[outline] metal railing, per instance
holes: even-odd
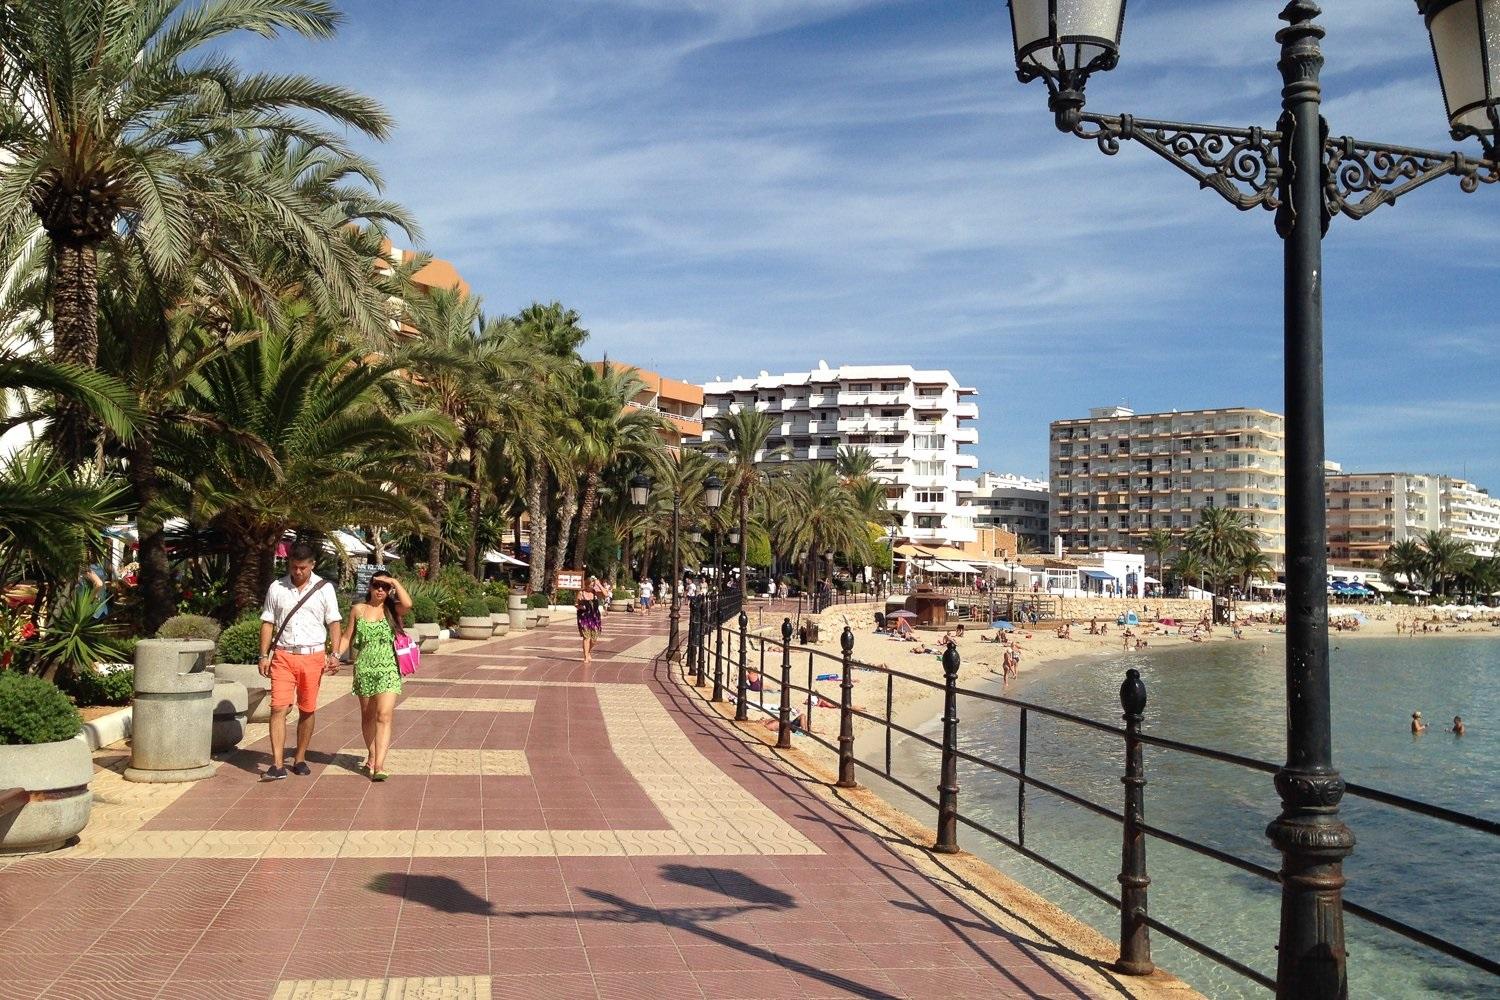
[[[1120,692],[1123,727],[998,694],[958,686],[959,652],[951,645],[943,655],[944,678],[940,681],[885,666],[853,661],[854,632],[847,625],[840,635],[841,656],[794,645],[791,618],[782,619],[780,639],[749,633],[747,614],[722,615],[716,628],[705,615],[702,633],[713,632],[713,701],[722,701],[725,680],[733,673],[735,721],[748,721],[752,707],[775,718],[778,748],[791,749],[794,731],[838,755],[838,787],[857,787],[856,770],[867,769],[937,812],[936,853],[958,852],[958,826],[968,828],[1013,851],[1120,912],[1118,971],[1136,976],[1153,972],[1149,932],[1154,931],[1267,989],[1275,989],[1275,979],[1148,913],[1147,838],[1153,838],[1275,884],[1281,879],[1274,869],[1144,821],[1144,802],[1147,780],[1142,751],[1145,746],[1273,775],[1281,768],[1272,762],[1148,734],[1141,731],[1148,692],[1136,669],[1127,670]],[[1026,799],[1028,788],[1121,825],[1123,857],[1117,894],[1026,845]],[[1028,727],[1034,715],[1122,740],[1124,797],[1117,808],[1027,772]],[[1015,767],[959,749],[959,697],[1019,709]],[[1016,834],[1013,838],[960,811],[957,767],[960,761],[1017,782]],[[1345,900],[1342,911],[1481,972],[1500,977],[1500,961],[1373,908]],[[1500,823],[1356,783],[1346,783],[1345,794],[1489,836],[1500,836]],[[943,735],[939,740],[894,722],[896,679],[943,691]],[[892,767],[896,733],[942,754],[935,797],[898,776]],[[854,707],[852,699],[854,669],[885,675],[884,714]],[[869,763],[854,754],[854,719],[862,719],[884,729],[882,764]],[[838,718],[838,738],[831,740],[814,730],[814,715],[821,710]],[[826,668],[820,679],[840,681],[840,700],[835,704],[815,690],[820,661]],[[697,684],[702,686],[707,638],[700,633]],[[806,654],[805,683],[793,681],[794,663]],[[773,674],[778,695],[774,708],[765,706],[767,687]]]

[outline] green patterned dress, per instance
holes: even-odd
[[[386,692],[402,693],[402,683],[395,657],[392,628],[386,619],[369,619],[357,618],[355,622],[355,639],[356,657],[353,674],[353,693],[359,697],[368,697]]]

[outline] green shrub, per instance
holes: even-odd
[[[416,622],[431,624],[439,621],[439,610],[437,605],[430,596],[423,595],[414,597],[412,611]]]
[[[559,589],[555,595],[555,603],[560,606],[569,606],[573,605],[576,599],[577,591],[570,589]]]
[[[510,589],[509,584],[502,580],[491,580],[484,583],[484,592],[486,596],[493,598],[500,598],[502,601],[509,597]]]
[[[76,708],[56,686],[38,677],[5,670],[0,673],[0,745],[27,745],[56,742],[72,738],[81,730],[82,720]]]
[[[169,618],[158,630],[157,637],[164,639],[196,639],[217,640],[221,632],[221,626],[213,619],[202,615],[181,614]]]
[[[527,607],[531,609],[544,609],[549,607],[549,601],[547,595],[542,593],[534,593],[527,596]]]
[[[465,599],[484,596],[484,585],[461,567],[454,565],[450,565],[442,568],[432,582],[459,599],[460,603]]]
[[[258,617],[253,615],[244,617],[226,628],[220,633],[214,662],[240,664],[258,663],[259,654],[259,638],[261,622]]]
[[[71,681],[70,692],[78,704],[90,706],[122,706],[130,703],[134,692],[134,667],[124,667],[107,671],[96,668],[78,672]]]
[[[117,642],[120,652],[120,662],[133,663],[136,647],[139,641],[139,637],[133,636],[129,636],[119,639]]]
[[[506,596],[493,596],[486,597],[485,602],[491,614],[505,614],[508,610],[508,605]]]
[[[463,617],[480,618],[488,618],[490,614],[490,609],[484,598],[479,596],[474,596],[465,600],[461,607],[461,613]]]

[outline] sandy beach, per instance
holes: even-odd
[[[1002,662],[1008,648],[1019,653],[1018,672],[1030,672],[1042,666],[1143,647],[1152,650],[1206,643],[1283,641],[1283,606],[1250,602],[1236,605],[1236,627],[1194,628],[1209,612],[1209,602],[1172,599],[1065,599],[1063,621],[1072,623],[1064,638],[1054,623],[1018,628],[1007,636],[1010,646],[994,642],[996,630],[967,628],[963,636],[954,635],[961,657],[959,686],[998,693],[1004,689]],[[891,668],[939,683],[937,687],[895,677],[890,689],[892,720],[908,729],[919,730],[940,716],[942,708],[941,630],[917,630],[915,643],[876,634],[873,616],[884,604],[844,605],[802,620],[818,622],[820,634],[818,643],[793,647],[793,684],[806,685],[808,656],[800,650],[808,648],[839,657],[839,634],[847,624],[855,634],[854,661]],[[1458,635],[1500,635],[1500,614],[1466,620],[1440,609],[1387,605],[1331,606],[1331,633],[1341,638],[1411,636],[1413,642]],[[816,704],[811,711],[813,731],[825,740],[837,738],[839,681],[832,677],[812,685],[832,707]],[[855,671],[854,706],[877,716],[885,714],[887,683],[878,671]],[[856,717],[856,738],[860,754],[884,740],[883,727]],[[765,704],[774,711],[780,661],[768,658]],[[837,674],[839,663],[819,656],[814,661],[814,677]],[[1362,616],[1357,628],[1338,628],[1341,617],[1356,613]],[[1141,624],[1126,628],[1115,623],[1126,612],[1135,612]],[[761,633],[780,638],[767,615]],[[794,692],[793,707],[806,710],[806,696]],[[1090,634],[1091,619],[1098,625],[1102,634]]]

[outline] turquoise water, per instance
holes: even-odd
[[[1334,760],[1346,779],[1487,818],[1500,817],[1500,644],[1494,638],[1386,639],[1338,637],[1332,653]],[[1277,762],[1284,758],[1284,688],[1282,648],[1273,640],[1264,645],[1255,640],[1182,649],[1111,654],[1026,675],[1012,685],[1011,696],[1101,720],[1119,720],[1118,688],[1126,667],[1138,667],[1148,687],[1147,733]],[[1491,837],[1346,796],[1341,811],[1359,843],[1345,865],[1346,897],[1492,957],[1500,952],[1500,843]],[[1148,856],[1151,913],[1268,975],[1274,975],[1279,886],[1150,838]],[[1275,869],[1280,860],[1262,832],[1279,807],[1269,776],[1147,746],[1146,816],[1150,823]],[[1351,997],[1500,997],[1500,983],[1346,914]],[[1121,803],[1122,748],[1118,739],[1033,716],[1028,741],[1029,773],[1117,809]],[[1114,892],[1120,853],[1119,826],[1033,789],[1027,795],[1026,844]],[[1114,938],[1119,925],[1116,911],[962,825],[960,843]],[[1017,830],[1015,782],[975,766],[961,766],[961,812],[1012,837]],[[1155,960],[1213,998],[1264,997],[1268,992],[1156,934],[1152,939]],[[961,703],[961,745],[970,753],[1016,765],[1016,710]],[[935,785],[936,754],[909,740],[897,753],[897,772],[917,786]],[[1408,732],[1411,711],[1420,710],[1433,728],[1418,738]],[[1457,713],[1470,727],[1462,739],[1443,731]]]

